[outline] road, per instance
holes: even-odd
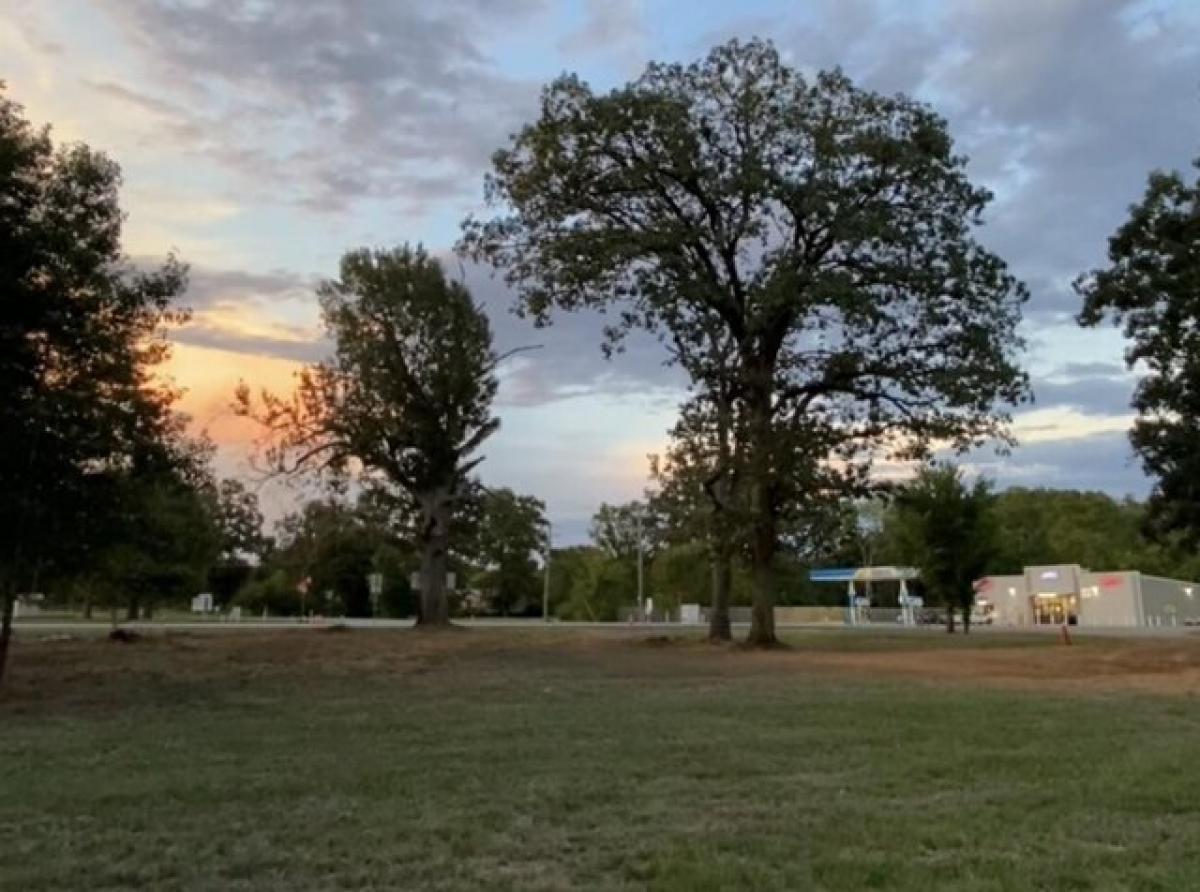
[[[305,621],[293,618],[263,619],[239,619],[120,621],[120,628],[143,632],[191,632],[234,633],[244,631],[282,631],[311,629],[339,625],[362,629],[412,629],[413,621],[409,619],[326,618]],[[456,619],[455,624],[468,628],[491,629],[597,630],[621,634],[661,635],[704,631],[708,626],[698,623],[571,622],[553,621],[548,623],[536,617],[504,619]],[[19,633],[46,634],[103,633],[112,627],[107,620],[54,619],[56,618],[18,618],[13,629]],[[883,632],[920,635],[945,634],[940,625],[908,627],[890,623],[849,626],[833,623],[777,624],[779,631],[825,631],[864,634]],[[1070,635],[1173,638],[1200,635],[1200,627],[1089,627],[1071,626]],[[1013,627],[972,626],[972,634],[1000,635],[1007,634],[1061,634],[1058,626]],[[734,632],[748,628],[747,623],[733,623]]]

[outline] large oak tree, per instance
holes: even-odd
[[[1200,177],[1189,182],[1180,172],[1154,172],[1142,200],[1131,208],[1129,218],[1109,240],[1107,265],[1077,279],[1076,288],[1084,301],[1080,323],[1093,326],[1108,318],[1121,326],[1130,343],[1125,355],[1128,368],[1145,371],[1134,392],[1133,405],[1138,415],[1130,437],[1146,472],[1156,480],[1150,501],[1149,525],[1160,537],[1176,533],[1193,545],[1200,541]]]
[[[265,393],[256,401],[244,385],[238,393],[239,410],[265,425],[264,453],[273,472],[357,475],[380,496],[388,497],[413,524],[413,534],[421,555],[419,625],[446,625],[449,621],[446,585],[453,521],[460,504],[473,493],[469,474],[483,459],[476,450],[500,425],[490,412],[497,385],[495,370],[500,357],[494,353],[488,320],[463,284],[447,278],[438,260],[419,248],[405,246],[392,250],[354,250],[342,257],[339,279],[325,282],[319,291],[324,324],[335,346],[333,358],[302,370],[295,393],[288,398]]]
[[[974,236],[990,194],[970,183],[941,118],[918,101],[861,90],[837,70],[808,79],[783,64],[770,43],[733,41],[692,65],[651,64],[637,81],[600,95],[574,75],[563,75],[543,91],[540,116],[497,153],[485,186],[497,216],[468,222],[461,248],[503,269],[525,310],[545,321],[552,310],[611,305],[620,311],[613,336],[632,326],[652,327],[703,361],[715,319],[736,346],[733,363],[701,377],[704,387],[717,377],[733,387],[736,431],[743,438],[754,592],[751,643],[773,644],[774,563],[780,518],[791,501],[840,481],[854,489],[877,456],[920,458],[939,445],[966,446],[1006,434],[1005,406],[1023,400],[1028,385],[1015,360],[1022,346],[1016,332],[1026,291]],[[695,379],[698,364],[684,363]]]
[[[40,580],[65,577],[90,556],[109,531],[105,518],[119,484],[144,465],[171,465],[181,423],[172,409],[176,393],[156,378],[155,367],[168,355],[165,328],[185,315],[173,308],[173,300],[185,287],[186,269],[172,258],[156,270],[137,269],[121,251],[120,169],[112,160],[82,144],[53,146],[48,130],[35,128],[25,119],[22,108],[0,92],[0,490],[5,505],[0,513],[0,676],[6,663],[16,593],[36,590]]]

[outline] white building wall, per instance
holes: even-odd
[[[1032,624],[1032,613],[1024,575],[986,576],[977,587],[977,596],[985,598],[995,607],[994,624],[1004,626],[1019,626]]]
[[[1080,576],[1080,605],[1079,624],[1087,626],[1134,626],[1140,624],[1140,612],[1138,608],[1139,574],[1135,570],[1105,573],[1083,572]]]
[[[1200,584],[1153,576],[1141,575],[1141,586],[1142,611],[1144,624],[1148,626],[1178,626],[1200,623]]]

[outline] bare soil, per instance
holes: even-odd
[[[1200,695],[1200,636],[1156,639],[1079,638],[1069,647],[1051,638],[1014,638],[1011,645],[994,635],[948,641],[936,636],[871,636],[826,633],[792,636],[787,649],[766,651],[711,645],[693,637],[647,637],[578,630],[473,630],[453,635],[416,634],[402,630],[350,631],[335,636],[312,630],[257,632],[145,634],[125,644],[98,638],[21,638],[12,655],[11,675],[0,699],[10,702],[103,702],[105,690],[135,691],[141,682],[173,678],[193,684],[243,684],[254,679],[348,676],[431,675],[457,681],[484,668],[518,672],[530,665],[558,667],[566,671],[582,662],[612,675],[719,681],[723,678],[766,675],[785,683],[813,675],[962,686],[969,685],[1073,694],[1131,691],[1174,696]]]

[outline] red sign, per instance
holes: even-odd
[[[1110,589],[1120,587],[1123,583],[1122,577],[1113,575],[1109,575],[1101,578],[1099,584],[1101,588]]]
[[[973,587],[976,592],[983,592],[992,588],[994,584],[990,578],[985,578],[975,582]]]

